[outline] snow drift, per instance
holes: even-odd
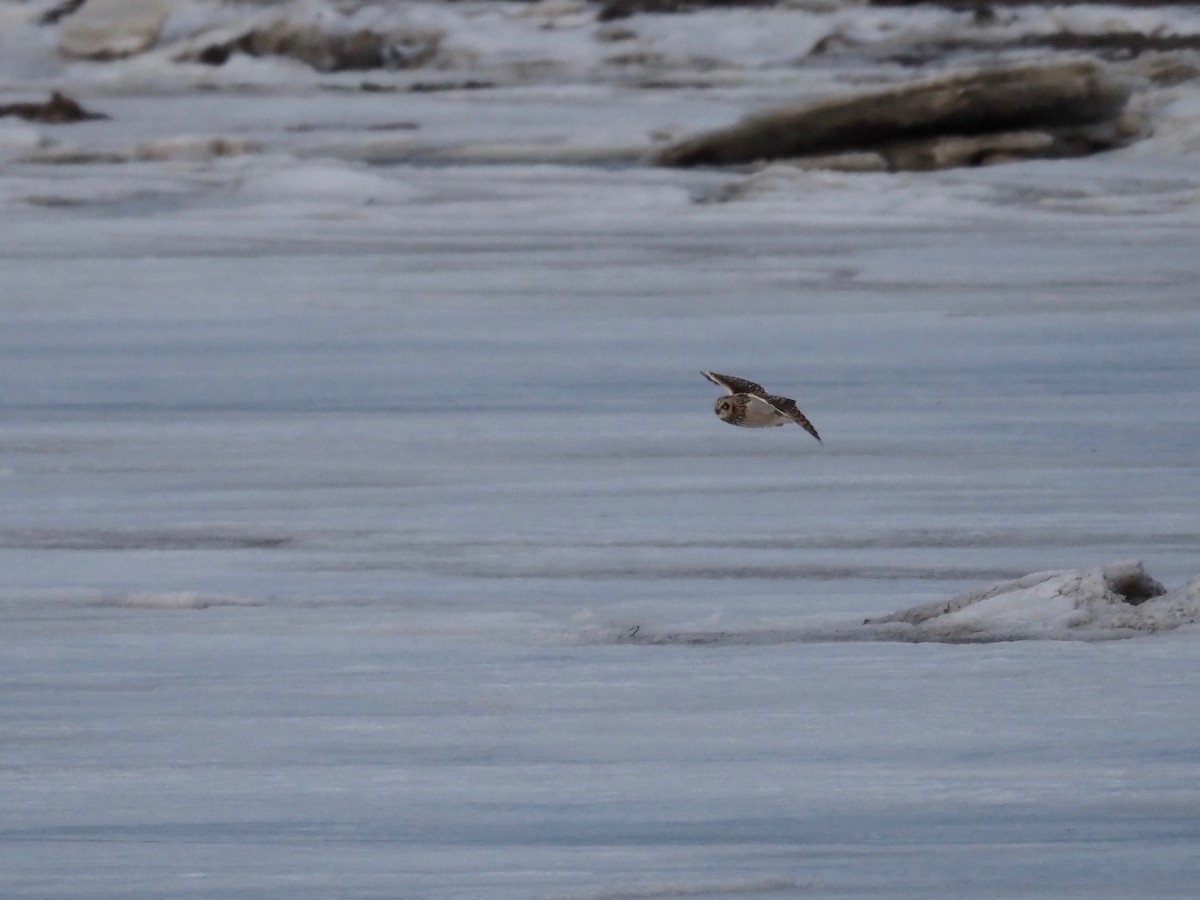
[[[264,605],[263,601],[233,597],[204,595],[197,592],[178,592],[134,593],[107,597],[103,605],[117,608],[130,609],[185,610],[201,610],[217,607],[256,607]]]
[[[960,595],[950,600],[921,605],[895,614],[865,620],[864,626],[900,626],[899,638],[909,629],[912,639],[957,642],[1035,639],[1103,639],[1164,630],[1195,622],[1200,610],[1200,575],[1178,590],[1169,592],[1157,581],[1147,575],[1141,562],[1129,560],[1098,569],[1039,572]]]
[[[1110,640],[1171,630],[1200,621],[1200,574],[1172,592],[1147,574],[1141,561],[1126,561],[1095,569],[1042,571],[941,600],[852,624],[824,621],[816,624],[723,631],[681,631],[662,633],[633,624],[621,632],[617,642],[641,644],[763,644],[835,641],[888,641],[974,643],[1026,640]]]

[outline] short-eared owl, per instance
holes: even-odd
[[[732,425],[755,428],[781,426],[788,422],[795,422],[820,442],[821,438],[812,424],[798,408],[795,401],[789,398],[770,394],[759,384],[736,377],[703,371],[703,375],[710,381],[727,391],[729,395],[718,399],[715,406],[715,414],[722,420]]]

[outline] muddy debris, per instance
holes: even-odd
[[[1141,133],[1139,122],[1122,114],[1130,93],[1128,87],[1111,77],[1101,64],[1090,60],[1073,60],[1045,65],[1020,65],[979,70],[776,109],[747,118],[738,124],[669,145],[658,154],[657,163],[668,166],[742,165],[771,160],[837,156],[864,153],[879,154],[891,170],[920,170],[1030,158],[1085,155],[1131,142]]]
[[[648,13],[652,14],[685,13],[707,8],[752,7],[768,7],[777,5],[777,0],[605,0],[597,11],[596,21],[604,22],[631,17],[638,14]]]
[[[243,54],[255,57],[279,56],[293,59],[324,73],[386,69],[407,69],[420,67],[432,59],[439,48],[441,34],[434,32],[384,32],[366,29],[349,32],[330,32],[311,24],[281,20],[263,28],[257,28],[207,44],[181,57],[181,61],[192,61],[214,66],[224,65],[234,55]]]
[[[28,102],[17,103],[0,106],[0,117],[13,116],[29,121],[45,124],[66,124],[84,121],[109,119],[107,115],[88,110],[76,101],[58,91],[53,91],[48,101],[42,103]]]
[[[44,25],[51,25],[72,14],[82,6],[86,0],[64,0],[42,14],[39,20],[39,24]]]

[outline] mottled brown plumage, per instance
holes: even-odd
[[[732,425],[743,427],[776,427],[792,422],[803,428],[821,443],[821,438],[813,425],[799,409],[793,399],[768,393],[760,384],[743,379],[703,370],[703,375],[710,381],[727,391],[728,395],[718,399],[715,406],[715,412],[718,417]]]

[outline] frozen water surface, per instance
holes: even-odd
[[[862,622],[1044,570],[1088,571],[1134,557],[1170,590],[1200,573],[1200,331],[1196,96],[1187,84],[1155,94],[1161,117],[1153,139],[1106,157],[921,175],[660,171],[635,162],[657,138],[728,122],[749,107],[853,79],[848,63],[810,71],[758,33],[787,12],[718,13],[721,28],[741,21],[725,71],[687,61],[719,52],[703,16],[633,20],[679,87],[642,88],[593,57],[590,20],[563,4],[550,30],[511,6],[403,7],[476,55],[436,77],[496,76],[496,89],[412,94],[346,91],[360,82],[261,59],[214,69],[173,64],[168,48],[115,64],[62,63],[28,10],[5,11],[2,98],[63,86],[113,118],[68,129],[0,120],[0,691],[0,891],[7,897],[201,897],[606,898],[639,897],[1186,898],[1200,882],[1196,625],[1144,632],[1101,616],[1080,641],[1057,582],[958,611],[956,621],[1044,639],[962,644],[845,638]],[[718,422],[701,368],[743,375],[796,398],[826,439],[820,446],[797,428],[745,431]],[[198,3],[177,6],[165,32],[174,41],[231,13]],[[837,27],[868,33],[902,11],[839,11]],[[517,64],[540,53],[554,63],[547,78],[514,79]],[[797,36],[819,38],[820,15],[792,11]],[[244,142],[231,156],[213,152],[211,137]]]

